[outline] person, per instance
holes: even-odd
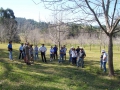
[[[58,62],[60,63],[61,61],[63,64],[64,58],[64,52],[65,54],[64,49],[65,48],[61,47],[60,52],[60,57]]]
[[[102,64],[103,62],[103,71],[106,72],[106,68],[107,58],[107,52],[106,54],[105,50],[102,50],[103,57],[102,62],[103,60]]]
[[[71,53],[72,59],[72,65],[76,65],[77,55],[77,50],[76,52],[75,48],[73,48]]]
[[[19,54],[19,60],[20,58],[24,59],[24,57],[23,52],[24,54],[23,49],[23,43],[21,43],[21,46],[19,48],[20,53]]]
[[[52,46],[51,45],[50,54],[50,61],[52,61],[54,56],[54,50]]]
[[[12,53],[13,50],[12,45],[12,41],[9,41],[8,47],[9,55],[9,59],[12,60],[13,60]]]
[[[30,48],[29,43],[27,41],[25,48],[25,54],[26,58],[25,56],[25,61],[27,65],[31,65],[30,60],[30,54],[29,56],[30,52],[29,50]]]
[[[79,55],[80,47],[79,49],[79,45],[76,50],[77,52],[77,57]]]
[[[34,54],[35,60],[39,58],[38,55],[38,46],[36,44],[34,48],[34,52],[35,56]]]
[[[69,51],[69,63],[73,62],[72,61],[72,51],[73,47],[71,47]]]
[[[83,60],[84,62],[85,53],[83,49],[81,48],[78,56],[77,63],[77,67],[79,67],[81,63],[81,67],[83,68],[84,67],[84,63]]]
[[[103,66],[103,52],[100,57],[100,67],[102,70]]]
[[[26,44],[25,42],[23,46],[23,51],[24,61],[26,64],[26,56],[25,52]]]
[[[64,52],[64,57],[66,61],[66,53],[67,49],[65,45],[63,46]]]
[[[57,59],[58,59],[58,52],[57,54],[58,50],[57,45],[56,45],[53,47],[54,51],[54,60]]]
[[[29,49],[30,53],[30,62],[31,60],[34,64],[34,60],[33,51],[33,47],[32,46],[34,45],[31,44]]]
[[[84,53],[85,54],[83,58],[83,67],[84,65],[84,59],[86,56],[86,55],[85,51],[83,47],[80,47],[80,51],[81,50],[81,48]]]
[[[43,43],[42,45],[39,49],[39,50],[41,53],[42,60],[43,62],[47,62],[46,59],[45,52],[46,54],[47,49],[44,45]]]

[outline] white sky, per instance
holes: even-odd
[[[39,17],[41,21],[49,22],[48,21],[50,20],[48,20],[51,14],[51,12],[49,10],[45,9],[44,8],[43,4],[41,3],[37,5],[31,0],[0,0],[0,9],[2,7],[4,9],[10,8],[11,9],[14,11],[15,17],[20,17],[28,19],[34,19],[35,21],[39,21]],[[37,3],[38,3],[41,1],[39,0],[33,0]]]

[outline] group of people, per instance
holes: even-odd
[[[33,45],[30,45],[27,41],[24,45],[23,42],[19,48],[19,59],[22,59],[20,58],[24,59],[24,62],[28,65],[30,65],[32,61],[34,64],[34,60],[37,60],[39,58],[38,55],[39,51],[41,54],[41,58],[43,62],[47,62],[46,57],[46,53],[47,49],[44,45],[43,43],[41,47],[38,47],[36,44],[33,48]],[[79,67],[80,65],[80,61],[81,63],[82,68],[84,63],[84,58],[86,55],[84,50],[82,49],[84,48],[79,48],[79,45],[77,49],[76,49],[72,47],[71,48],[69,51],[69,61],[71,64],[71,61],[74,66],[75,64]],[[56,59],[57,59],[59,63],[64,62],[66,59],[66,53],[67,49],[65,45],[61,46],[60,50],[59,51],[59,55],[60,55],[58,59],[58,49],[57,45],[53,46],[55,47],[51,46],[50,51],[50,61],[52,61]],[[8,45],[9,55],[9,59],[12,60],[13,60],[12,55],[12,41],[10,41]]]
[[[33,49],[33,45],[31,45],[27,42],[28,43],[23,44],[23,42],[19,48],[20,53],[19,54],[19,59],[22,59],[20,58],[24,59],[25,63],[28,65],[30,65],[32,60],[33,64],[35,59],[36,61],[39,57],[38,56],[39,51],[41,54],[41,58],[43,62],[47,62],[46,57],[46,53],[47,49],[44,45],[43,43],[41,47],[38,47],[36,44]],[[84,65],[84,59],[86,56],[85,50],[81,47],[78,46],[77,48],[71,47],[69,51],[69,63],[72,63],[72,65],[77,65],[75,66],[79,67],[81,66],[83,69]],[[65,45],[61,46],[60,50],[59,51],[59,59],[58,56],[58,49],[57,45],[53,46],[55,47],[51,46],[50,51],[50,61],[52,61],[56,59],[57,59],[59,63],[63,63],[66,59],[66,53],[67,49]],[[105,73],[106,71],[106,66],[107,58],[107,54],[104,49],[103,51],[102,49],[102,54],[100,58],[102,59],[100,59],[101,69],[103,69]],[[10,41],[8,45],[9,57],[10,60],[13,60],[12,55],[12,41]]]
[[[25,43],[23,46],[23,42],[19,48],[20,53],[19,56],[19,60],[20,58],[24,59],[24,60],[28,66],[29,65],[30,65],[31,60],[33,63],[35,59],[36,60],[39,59],[38,55],[40,51],[41,57],[43,62],[47,63],[46,57],[46,53],[47,49],[44,45],[43,43],[42,46],[38,47],[36,44],[33,48],[33,45],[28,44],[30,43]],[[54,60],[52,59],[57,59],[58,56],[57,51],[58,49],[56,45],[53,47],[51,45],[50,54],[50,61]]]
[[[85,50],[81,47],[78,46],[76,50],[74,47],[71,47],[70,51],[69,49],[69,62],[72,62],[73,65],[77,65],[77,67],[80,67],[80,65],[83,69],[84,65],[84,59],[86,56]]]

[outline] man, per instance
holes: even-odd
[[[12,46],[12,41],[10,41],[8,45],[9,57],[10,60],[13,60],[12,53],[12,49],[13,51]]]
[[[45,52],[46,54],[47,49],[44,45],[43,43],[42,45],[39,49],[39,50],[41,53],[42,60],[43,62],[47,62],[46,59]]]
[[[58,59],[58,54],[57,53],[58,49],[56,44],[53,48],[54,50],[54,59]]]
[[[50,61],[52,61],[54,56],[54,50],[52,46],[51,45],[50,54]]]
[[[64,49],[65,48],[61,47],[60,52],[60,57],[58,61],[59,63],[62,62],[63,64],[64,58],[64,52],[65,54]]]
[[[77,57],[79,55],[80,47],[79,49],[79,45],[76,50],[77,52]]]
[[[105,73],[106,71],[106,66],[107,58],[107,54],[104,49],[103,51],[102,49],[103,59],[102,58],[103,62],[102,65],[103,63],[103,69]]]
[[[26,44],[28,43],[24,43],[23,47],[23,51],[24,61],[26,64],[26,58],[25,49],[27,45]]]
[[[66,53],[67,49],[65,45],[63,46],[64,52],[64,57],[66,61]]]
[[[36,44],[34,48],[35,60],[38,59],[38,46]]]
[[[69,51],[69,63],[73,62],[72,61],[72,52],[73,46],[72,46]]]
[[[30,46],[28,42],[27,41],[25,48],[25,61],[27,65],[31,65],[30,60],[30,49],[29,51],[30,47]]]
[[[83,66],[84,64],[84,59],[86,56],[85,49],[84,51],[83,47],[80,47],[80,51],[82,49],[85,55],[84,54],[83,62]]]
[[[22,56],[22,59],[24,59],[23,52],[24,54],[23,49],[23,43],[21,43],[21,46],[19,48],[20,53],[19,56],[19,60]]]
[[[86,54],[85,53],[83,49],[84,48],[81,48],[79,53],[77,63],[77,67],[79,67],[80,65],[80,61],[81,63],[81,67],[83,68],[84,66],[84,58]]]

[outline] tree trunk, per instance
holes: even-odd
[[[108,62],[109,72],[109,76],[114,76],[114,72],[113,61],[113,44],[112,35],[107,36],[109,37],[109,41],[108,50]]]

